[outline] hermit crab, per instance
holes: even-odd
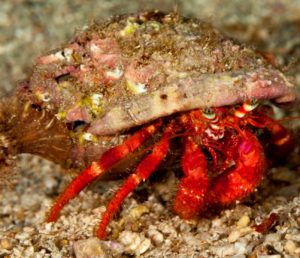
[[[124,176],[124,160],[131,164],[132,171],[108,204],[98,230],[98,238],[105,238],[107,225],[129,193],[148,178],[164,160],[170,149],[178,147],[181,158],[182,170],[173,207],[176,214],[185,219],[195,218],[208,209],[225,207],[245,198],[255,190],[263,178],[268,165],[267,152],[272,151],[273,158],[288,154],[293,149],[293,142],[287,130],[270,116],[272,104],[292,103],[296,100],[295,88],[267,57],[223,35],[209,24],[195,19],[181,17],[178,13],[163,13],[156,10],[129,15],[117,16],[105,22],[84,28],[69,43],[39,58],[27,80],[20,83],[14,92],[2,99],[0,110],[0,156],[3,167],[10,167],[14,156],[20,153],[34,153],[60,164],[64,168],[82,171],[58,198],[49,213],[48,221],[55,221],[63,207],[83,189],[96,179],[110,179],[117,175]],[[138,157],[131,161],[131,156]]]

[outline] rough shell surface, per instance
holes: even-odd
[[[193,19],[182,18],[175,14],[166,15],[159,12],[153,12],[112,18],[109,22],[89,27],[78,34],[75,39],[61,49],[39,59],[30,79],[29,83],[38,99],[49,108],[58,108],[57,117],[67,122],[82,121],[91,124],[87,132],[98,135],[114,134],[155,119],[181,111],[206,107],[230,105],[252,98],[263,99],[274,99],[278,102],[293,101],[293,88],[279,71],[275,69],[260,55],[251,49],[241,45],[223,36],[209,24]]]

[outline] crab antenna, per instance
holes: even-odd
[[[123,158],[123,157],[137,149],[142,143],[155,133],[162,123],[160,121],[153,124],[145,127],[140,130],[130,137],[122,144],[110,149],[103,154],[98,162],[94,162],[73,180],[65,190],[58,198],[53,206],[50,211],[47,221],[50,222],[57,220],[60,212],[67,203],[76,196],[79,192],[96,179],[103,174],[110,168]]]
[[[250,100],[248,100],[244,102],[242,106],[241,106],[235,110],[232,116],[229,116],[230,119],[226,119],[225,123],[224,121],[224,126],[228,126],[234,128],[241,136],[245,137],[245,135],[244,130],[241,129],[239,124],[237,121],[240,119],[244,119],[244,118],[247,114],[248,113],[255,109],[258,105],[258,102],[254,99]],[[234,120],[236,122],[234,122],[230,120]],[[248,117],[247,120],[248,122]]]

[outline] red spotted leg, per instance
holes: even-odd
[[[266,168],[266,160],[263,149],[256,136],[248,131],[244,131],[244,136],[237,135],[236,137],[240,137],[240,141],[238,146],[236,158],[234,158],[235,164],[234,168],[229,168],[216,178],[214,178],[207,197],[209,205],[216,206],[226,206],[231,204],[238,200],[240,200],[252,193],[261,181],[264,175]]]
[[[190,219],[197,216],[198,214],[203,208],[205,200],[204,200],[209,184],[209,182],[206,169],[207,169],[207,163],[206,158],[204,154],[190,136],[185,139],[185,143],[184,152],[182,158],[182,166],[184,175],[179,184],[176,198],[174,202],[173,208],[176,213],[182,218],[186,219]]]
[[[156,123],[145,127],[138,131],[126,140],[122,144],[110,149],[103,154],[98,162],[94,162],[76,177],[69,185],[60,195],[51,209],[47,221],[49,222],[57,220],[60,212],[67,203],[72,199],[77,196],[80,191],[100,176],[105,173],[108,169],[114,165],[119,161],[126,155],[140,147],[142,143],[155,133],[160,126],[161,122]]]
[[[103,216],[98,229],[97,236],[101,239],[105,238],[106,229],[108,224],[111,219],[116,213],[118,209],[126,197],[142,182],[148,179],[148,178],[159,164],[168,152],[170,139],[173,135],[173,125],[169,124],[165,130],[159,142],[156,143],[153,148],[152,153],[148,155],[140,162],[135,171],[135,172],[128,177],[123,184],[115,194],[107,206],[106,210]]]
[[[274,160],[281,159],[287,157],[294,147],[294,143],[292,138],[287,129],[283,127],[280,123],[273,119],[267,116],[262,115],[258,118],[249,118],[248,117],[247,122],[252,125],[259,128],[264,128],[270,133],[271,137],[270,141],[270,145],[272,153],[272,157],[270,157]]]
[[[270,143],[272,148],[272,154],[274,157],[274,159],[285,157],[287,155],[292,151],[294,147],[294,143],[291,136],[287,130],[287,129],[283,127],[280,123],[273,119],[263,114],[259,113],[259,116],[248,116],[246,115],[257,107],[257,103],[254,101],[246,101],[243,105],[234,112],[234,116],[238,119],[242,119],[247,123],[259,128],[266,128],[271,135]]]

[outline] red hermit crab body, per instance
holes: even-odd
[[[134,152],[142,150],[143,154],[137,166],[111,200],[103,217],[98,232],[100,238],[105,237],[106,227],[126,196],[150,176],[166,156],[174,139],[179,139],[182,150],[181,160],[183,173],[173,207],[176,213],[187,219],[196,217],[208,208],[227,206],[251,194],[261,181],[267,167],[267,159],[259,135],[268,134],[268,147],[276,154],[284,150],[287,154],[292,148],[292,141],[287,131],[278,123],[267,115],[267,108],[263,101],[279,103],[293,102],[296,98],[294,86],[262,56],[251,49],[240,45],[225,37],[209,25],[194,19],[185,19],[174,13],[146,12],[133,15],[112,18],[109,22],[92,26],[79,33],[74,39],[60,50],[39,58],[29,80],[20,84],[15,93],[3,100],[1,108],[3,117],[8,117],[10,113],[16,114],[2,124],[2,152],[4,164],[8,164],[10,156],[23,152],[38,154],[56,162],[69,169],[81,169],[87,166],[70,184],[59,197],[50,212],[48,221],[56,220],[61,209],[85,187],[95,179],[107,177],[119,170],[118,163]],[[8,100],[12,104],[10,108],[4,107]],[[19,133],[14,129],[16,125],[23,130]]]

